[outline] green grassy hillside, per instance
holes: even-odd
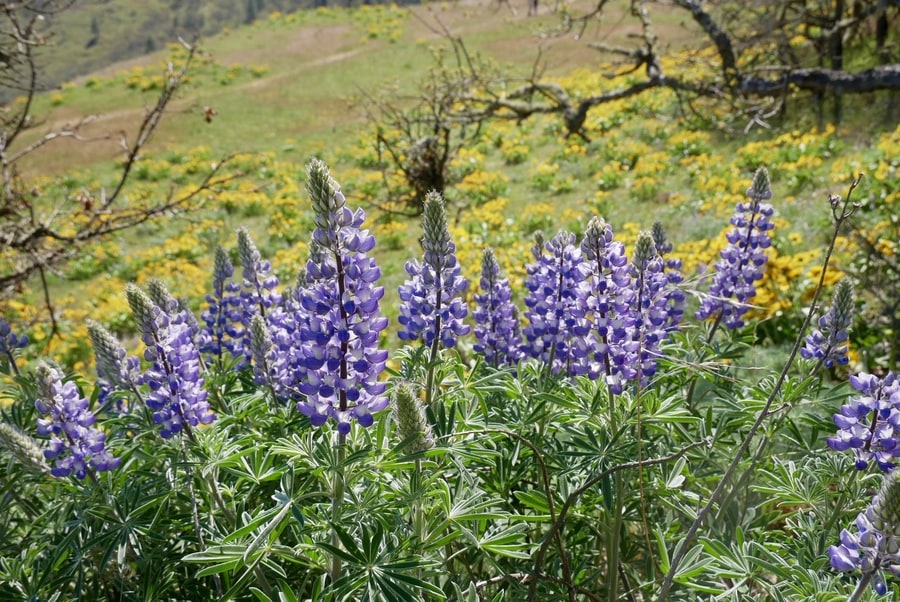
[[[68,80],[109,67],[113,63],[151,54],[181,37],[188,40],[213,37],[221,32],[266,19],[272,13],[284,14],[336,3],[325,0],[143,0],[139,2],[128,0],[78,0],[65,10],[47,16],[42,26],[50,33],[46,45],[40,50],[41,84],[47,88],[53,88]]]

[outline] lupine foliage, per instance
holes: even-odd
[[[238,232],[239,276],[224,251],[218,251],[202,328],[160,280],[125,290],[144,350],[141,363],[105,327],[89,325],[99,370],[97,387],[45,363],[16,375],[0,428],[0,598],[7,599],[485,600],[722,599],[854,599],[900,589],[897,581],[900,478],[892,471],[900,425],[900,396],[895,375],[853,375],[850,386],[824,377],[841,368],[854,305],[850,283],[838,285],[831,307],[820,311],[814,296],[805,325],[820,315],[816,330],[797,332],[792,355],[777,377],[752,368],[753,288],[766,257],[774,209],[767,174],[760,170],[732,222],[734,228],[709,283],[688,284],[660,226],[638,234],[630,254],[601,217],[590,218],[584,233],[536,237],[520,323],[511,289],[490,250],[484,250],[473,337],[468,337],[462,282],[441,199],[432,194],[425,209],[424,259],[409,272],[403,327],[411,344],[388,358],[379,269],[370,255],[377,242],[321,161],[307,170],[307,188],[316,217],[308,257],[293,289],[282,288],[245,229]],[[0,327],[9,373],[26,342]],[[855,207],[839,198],[833,204],[836,233]],[[681,320],[691,293],[700,298],[699,322]]]

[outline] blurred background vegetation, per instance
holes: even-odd
[[[758,342],[775,346],[794,337],[814,282],[830,215],[828,194],[845,192],[854,174],[866,173],[856,194],[864,209],[842,239],[837,271],[827,277],[829,284],[848,271],[865,285],[853,350],[855,366],[879,371],[897,365],[897,268],[900,143],[895,86],[898,2],[868,2],[574,2],[532,7],[514,2],[437,2],[407,5],[316,6],[287,0],[184,0],[135,2],[111,0],[65,3],[40,21],[34,99],[8,85],[5,119],[27,114],[21,135],[5,156],[41,141],[40,151],[22,155],[9,179],[22,187],[23,208],[78,226],[121,178],[123,141],[136,140],[138,126],[190,54],[179,38],[198,47],[154,134],[137,152],[121,200],[123,208],[153,208],[163,199],[190,198],[180,219],[152,219],[119,234],[78,243],[75,259],[47,270],[45,288],[36,276],[5,292],[0,311],[45,352],[79,370],[91,362],[83,321],[91,316],[123,336],[131,335],[123,284],[161,276],[196,310],[210,286],[214,246],[234,247],[234,228],[246,224],[288,284],[304,261],[311,211],[302,189],[303,165],[313,155],[327,160],[353,205],[365,206],[378,239],[377,255],[385,275],[387,313],[393,319],[403,262],[419,253],[415,174],[440,172],[466,277],[477,282],[482,246],[494,245],[503,268],[520,284],[534,231],[567,228],[579,234],[592,214],[603,215],[629,247],[639,230],[662,221],[688,274],[699,274],[716,259],[731,212],[760,164],[772,172],[778,221],[767,276],[757,297]],[[882,77],[868,92],[839,94],[814,78],[826,71]],[[738,61],[729,68],[695,7],[721,23]],[[791,79],[780,93],[757,94],[759,85]],[[17,260],[6,247],[0,260],[5,271]],[[195,192],[212,168],[218,171],[210,185]],[[58,130],[78,133],[44,142]],[[841,64],[833,62],[839,37]]]

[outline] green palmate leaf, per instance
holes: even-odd
[[[478,499],[481,495],[457,501],[448,511],[448,519],[453,522],[460,523],[466,521],[493,520],[503,520],[509,518],[509,513],[504,511],[490,510],[498,505],[496,500],[486,499]]]
[[[299,514],[300,518],[298,522],[303,522],[300,510],[286,494],[279,492],[272,496],[279,503],[275,507],[264,511],[251,519],[246,512],[242,517],[246,522],[242,527],[227,535],[222,539],[223,543],[228,543],[242,539],[263,526],[263,531],[253,540],[256,541],[262,534],[267,534],[284,520],[288,512],[292,513],[295,517]]]
[[[237,558],[231,561],[214,564],[204,568],[197,572],[196,577],[201,578],[220,573],[231,572],[243,565],[243,558]]]
[[[251,555],[261,546],[268,541],[269,537],[288,515],[293,507],[292,503],[286,503],[270,521],[266,523],[260,532],[249,544],[243,556],[245,563]]]
[[[753,552],[750,559],[753,564],[763,570],[764,572],[772,575],[780,581],[790,580],[793,576],[792,568],[784,556],[786,550],[781,550],[777,552],[768,549],[763,545],[756,542],[750,542]]]
[[[660,571],[664,574],[668,572],[670,567],[670,561],[665,539],[665,535],[661,528],[657,527],[653,531],[657,546],[658,556],[660,568]]]
[[[439,599],[445,599],[446,597],[442,590],[435,585],[414,576],[409,573],[421,568],[427,568],[434,565],[426,563],[418,562],[406,568],[406,572],[399,572],[389,569],[390,565],[382,567],[381,571],[385,577],[390,579],[398,583],[402,583],[429,594]]]
[[[662,425],[674,423],[695,423],[700,419],[683,406],[683,401],[675,397],[667,397],[669,398],[656,399],[642,419],[645,424],[657,424]]]
[[[704,555],[704,547],[701,545],[694,545],[686,554],[679,567],[675,577],[676,581],[681,583],[690,584],[693,588],[698,586],[690,580],[706,572],[708,567],[712,564],[712,558]],[[710,593],[715,593],[723,590],[718,589],[704,589],[700,590]]]
[[[541,491],[515,491],[514,494],[517,499],[526,506],[543,514],[549,514],[549,505],[547,497],[545,493]]]
[[[524,539],[523,534],[528,530],[526,525],[519,523],[508,527],[489,529],[482,537],[477,539],[476,543],[481,549],[494,554],[511,558],[526,559],[531,558],[531,551],[534,546]]]
[[[186,562],[195,563],[228,562],[234,560],[240,561],[247,546],[231,544],[233,545],[217,545],[209,546],[206,550],[185,555],[181,558]]]
[[[272,599],[261,590],[255,587],[250,587],[249,590],[256,598],[260,602],[273,602]]]
[[[316,544],[316,546],[324,550],[330,554],[338,557],[346,562],[360,564],[365,562],[365,559],[360,555],[356,553],[352,553],[342,548],[333,546],[329,543],[323,541]],[[360,552],[355,547],[354,545],[354,552]]]
[[[679,489],[684,484],[685,478],[682,473],[686,464],[686,459],[680,456],[671,469],[669,476],[666,481],[666,487],[669,489]]]
[[[190,554],[183,557],[182,560],[189,563],[208,564],[212,566],[205,567],[197,572],[197,579],[215,574],[229,572],[233,571],[241,567],[245,563],[244,556],[246,550],[246,546],[240,545],[221,545],[219,546],[212,546],[203,551]]]

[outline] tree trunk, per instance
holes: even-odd
[[[845,7],[844,0],[835,0],[835,7],[830,44],[831,68],[836,71],[843,71],[843,37],[844,33],[838,25],[843,18]],[[833,108],[832,121],[835,126],[840,124],[842,116],[842,100],[840,92],[834,92],[833,99]]]
[[[876,52],[880,64],[885,65],[890,64],[891,60],[891,53],[886,44],[889,34],[889,20],[887,12],[887,7],[883,7],[879,13],[876,22],[875,40]],[[898,94],[894,91],[887,91],[886,112],[887,123],[894,123],[898,108]]]

